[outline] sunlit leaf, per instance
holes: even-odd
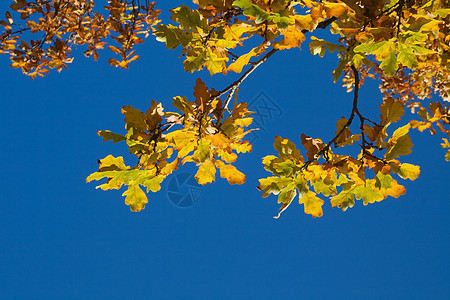
[[[195,178],[199,184],[204,185],[213,181],[215,181],[215,177],[216,169],[213,162],[209,161],[207,161],[200,165],[198,170],[195,176]]]
[[[122,196],[126,196],[125,200],[125,204],[130,206],[130,210],[135,212],[139,212],[145,208],[145,204],[149,202],[145,193],[139,186],[140,185],[130,185],[126,191],[122,194]]]
[[[318,198],[314,192],[310,191],[308,191],[303,197],[299,199],[299,203],[304,205],[304,213],[309,214],[313,217],[319,217],[323,216],[322,206],[324,203],[323,199]]]

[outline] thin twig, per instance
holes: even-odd
[[[328,152],[331,147],[336,141],[352,123],[355,116],[357,114],[362,117],[357,108],[358,100],[359,88],[360,84],[359,73],[353,65],[351,67],[354,74],[354,85],[355,85],[353,102],[352,109],[351,113],[346,123],[332,139],[328,142],[326,146],[316,153],[314,160],[309,160],[302,166],[302,170],[307,168],[311,163],[319,159],[321,155],[324,155],[326,160],[328,161]]]
[[[247,77],[258,67],[262,64],[276,52],[279,50],[272,48],[269,52],[265,54],[262,58],[257,61],[253,63],[250,63],[250,67],[241,77],[224,89],[220,91],[215,95],[209,98],[206,104],[210,104],[213,101],[230,92],[228,95],[226,100],[223,106],[222,112],[217,123],[219,125],[223,116],[225,110],[228,110],[228,106],[235,93],[238,88]],[[338,19],[334,16],[329,19],[323,21],[318,24],[317,28],[325,29],[328,26],[333,22]],[[172,123],[162,130],[167,131],[177,123]],[[309,32],[309,30],[302,30],[303,33]],[[184,114],[180,118],[180,120],[184,118]],[[359,77],[358,79],[358,88],[359,86]]]
[[[276,52],[278,51],[277,49],[273,48],[265,55],[251,66],[241,77],[226,88],[218,93],[218,94],[212,97],[208,102],[209,103],[230,91],[230,93],[227,97],[227,99],[223,107],[226,110],[234,94],[237,89],[250,74],[258,67],[262,64],[270,57]]]
[[[346,124],[345,125],[338,133],[333,139],[328,142],[326,147],[321,150],[318,154],[320,155],[326,153],[329,149],[343,133],[352,123],[353,120],[356,114],[357,114],[362,117],[358,110],[357,106],[358,102],[359,88],[360,84],[359,73],[353,65],[351,67],[354,74],[354,86],[355,84],[354,94],[353,105],[351,113],[349,118]]]

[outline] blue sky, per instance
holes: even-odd
[[[0,298],[5,299],[112,299],[116,298],[193,299],[272,299],[276,298],[341,299],[448,299],[450,295],[450,229],[448,215],[450,208],[448,186],[450,165],[444,161],[444,151],[439,147],[440,139],[427,133],[412,135],[413,153],[403,160],[421,166],[421,176],[414,182],[398,180],[408,188],[406,195],[366,206],[359,202],[345,213],[324,203],[324,217],[315,219],[303,213],[303,207],[295,203],[278,220],[272,219],[279,207],[274,196],[263,199],[257,189],[258,179],[270,175],[262,168],[261,157],[273,153],[273,136],[280,135],[300,144],[300,133],[329,140],[334,132],[336,120],[350,113],[352,97],[338,84],[332,84],[331,72],[338,62],[333,54],[323,58],[310,56],[305,43],[303,51],[294,50],[277,53],[249,77],[237,95],[241,101],[251,102],[264,92],[281,110],[255,139],[253,153],[240,156],[236,166],[248,176],[244,186],[230,186],[223,178],[202,188],[200,199],[193,207],[182,209],[172,204],[167,195],[167,178],[160,192],[149,195],[149,203],[143,212],[131,213],[119,191],[104,192],[95,189],[95,184],[85,184],[85,177],[97,169],[97,160],[111,154],[125,157],[128,163],[135,163],[124,145],[102,142],[95,132],[105,128],[117,133],[125,130],[120,108],[127,104],[146,110],[152,98],[168,106],[173,96],[184,95],[191,97],[197,76],[218,91],[236,79],[234,74],[209,76],[209,72],[185,73],[177,50],[168,50],[151,37],[136,49],[142,58],[126,71],[107,66],[108,53],[104,52],[97,63],[78,55],[68,69],[33,81],[9,67],[7,56],[0,56],[2,107],[0,111],[0,153],[2,160],[0,226]],[[381,97],[376,84],[369,81],[361,90],[361,110],[377,117]],[[166,10],[177,5],[176,1],[165,1],[160,7]],[[179,173],[192,174],[193,166],[184,166]]]

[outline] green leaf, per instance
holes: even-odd
[[[270,13],[262,9],[257,5],[251,3],[250,1],[246,0],[238,0],[233,2],[233,5],[239,7],[243,9],[243,14],[247,16],[251,16],[256,18],[256,24],[259,24],[269,19]]]
[[[388,43],[389,45],[389,41],[381,41],[383,42],[373,43],[363,44],[359,45],[354,48],[354,52],[359,53],[364,53],[375,54],[380,49],[384,49],[384,48]]]
[[[288,161],[281,162],[276,164],[275,167],[276,171],[276,175],[282,175],[288,177],[294,174],[299,169],[296,165],[295,163],[290,160],[286,160]]]
[[[410,44],[409,47],[411,47],[414,51],[415,52],[419,55],[426,55],[438,53],[436,51],[425,48],[421,46]]]
[[[327,197],[331,195],[338,193],[334,184],[329,185],[325,183],[322,181],[318,181],[313,184],[314,190],[316,193],[320,193],[325,196]]]
[[[419,32],[408,30],[408,31],[400,33],[399,35],[399,39],[404,42],[407,43],[420,43],[422,44],[427,40],[428,36],[427,34]]]
[[[309,186],[308,188],[307,181],[302,177],[298,176],[295,181],[296,187],[298,190],[300,199],[301,198],[303,198],[303,197],[309,190]]]
[[[198,51],[197,47],[191,50],[193,51],[189,51],[187,56],[185,60],[183,62],[185,72],[186,71],[192,73],[195,71],[198,71],[202,69],[206,64],[208,60],[207,57],[207,52],[200,48],[200,52],[196,52]]]
[[[160,42],[166,43],[166,47],[169,49],[175,49],[180,45],[185,47],[192,41],[193,37],[191,31],[184,31],[179,28],[172,25],[166,25],[160,24],[157,26],[157,30],[154,34],[156,35],[156,40]]]
[[[379,171],[375,177],[375,188],[379,189],[379,191],[383,196],[385,198],[389,196],[396,198],[406,193],[406,189],[402,186],[397,183],[397,181],[392,178],[389,174],[385,175],[380,172]]]
[[[403,65],[411,69],[415,69],[418,65],[418,62],[416,56],[411,48],[406,47],[404,44],[400,44],[398,56],[397,57],[399,62]]]
[[[355,68],[359,69],[363,63],[364,56],[363,56],[359,54],[355,54],[352,58],[352,63],[355,67]],[[336,83],[336,80],[335,81]]]
[[[412,152],[411,148],[413,147],[413,144],[409,135],[406,135],[399,137],[394,143],[388,150],[385,156],[387,160],[391,160],[390,159],[399,157],[401,155],[408,155]]]
[[[282,212],[286,210],[289,205],[291,204],[297,193],[295,187],[295,183],[290,183],[289,185],[282,190],[278,197],[278,203],[282,203],[282,205],[280,208],[279,214],[273,218],[277,219],[279,218]]]
[[[211,142],[206,139],[202,139],[198,141],[198,146],[196,150],[195,150],[192,159],[193,157],[194,162],[198,163],[202,163],[206,160],[210,158],[211,154]]]
[[[433,12],[434,15],[439,16],[442,18],[446,18],[450,13],[450,8],[446,8],[448,9],[439,9]]]
[[[341,76],[343,71],[347,65],[348,61],[349,60],[345,57],[341,59],[340,59],[339,63],[335,70],[334,69],[332,73],[333,77],[333,82],[336,83]]]
[[[342,209],[342,211],[346,211],[348,208],[352,208],[354,206],[355,202],[354,197],[354,193],[353,188],[351,188],[347,190],[342,190],[339,194],[331,198],[330,203],[331,201],[332,207],[337,207]]]
[[[164,179],[164,176],[160,175],[156,175],[158,176],[153,176],[149,178],[148,177],[138,181],[138,183],[147,188],[147,192],[151,191],[154,192],[158,192],[161,188],[160,184],[161,184]]]
[[[181,29],[191,29],[196,32],[198,28],[204,29],[202,31],[209,32],[207,21],[207,19],[201,18],[199,11],[191,9],[185,5],[182,5],[169,11],[172,13],[171,20],[172,20],[180,24]]]
[[[379,171],[375,177],[376,183],[375,181],[375,186],[380,189],[384,189],[385,190],[391,188],[394,180],[393,179],[390,174],[386,175],[380,172]]]
[[[373,203],[382,201],[384,199],[383,195],[380,194],[374,191],[370,185],[362,185],[355,187],[354,191],[355,193],[355,198],[358,200],[363,199],[363,203],[364,205],[368,205],[369,203]]]
[[[278,195],[282,189],[292,182],[292,179],[288,178],[275,176],[259,179],[260,184],[257,188],[261,191],[263,191],[262,197],[265,198],[269,196],[271,194]]]
[[[291,24],[295,23],[295,20],[288,17],[282,16],[281,17],[279,13],[273,13],[269,18],[269,20],[271,20],[281,29],[285,30],[287,29],[289,24]]]
[[[398,69],[398,65],[397,58],[395,54],[395,49],[393,48],[391,48],[389,53],[387,57],[383,59],[381,65],[380,63],[380,67],[384,69],[384,73],[391,76],[395,74],[396,70]]]

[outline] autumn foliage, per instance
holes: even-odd
[[[98,188],[104,190],[125,188],[125,203],[134,211],[141,211],[148,201],[146,193],[159,191],[163,180],[185,163],[193,163],[199,168],[195,176],[199,184],[213,183],[217,175],[227,179],[230,184],[243,184],[247,177],[232,165],[242,153],[252,152],[252,145],[245,139],[253,119],[247,103],[237,100],[236,92],[248,76],[274,54],[296,48],[321,56],[332,54],[337,56],[337,66],[333,73],[334,82],[341,80],[342,84],[352,95],[348,112],[336,122],[333,139],[327,141],[301,133],[295,142],[276,135],[274,144],[275,154],[264,157],[261,162],[271,176],[260,179],[258,188],[264,197],[276,194],[281,207],[278,216],[296,199],[303,205],[305,213],[315,217],[321,217],[324,199],[344,211],[353,206],[356,200],[362,200],[364,205],[403,195],[406,191],[398,180],[414,180],[419,177],[420,167],[404,161],[404,157],[411,153],[413,145],[409,133],[413,130],[444,136],[441,146],[448,149],[444,159],[450,162],[450,106],[450,6],[445,0],[396,0],[392,1],[344,0],[319,1],[255,0],[194,0],[192,5],[182,5],[171,10],[171,20],[166,23],[158,19],[157,4],[135,0],[112,0],[101,10],[96,10],[93,0],[15,0],[0,24],[2,28],[0,52],[10,56],[12,67],[20,69],[32,78],[45,75],[51,68],[60,71],[72,62],[71,51],[74,46],[85,46],[84,54],[97,59],[100,50],[107,47],[114,55],[109,60],[110,65],[126,68],[139,57],[132,48],[150,35],[170,49],[181,51],[184,70],[191,73],[205,69],[211,74],[233,72],[242,74],[238,79],[222,90],[209,89],[201,79],[197,79],[192,97],[175,96],[171,108],[153,100],[150,108],[144,112],[129,106],[123,106],[126,133],[119,134],[104,130],[97,133],[106,141],[126,142],[130,153],[139,158],[136,166],[127,166],[122,157],[109,156],[99,160],[99,170],[88,177],[87,181],[106,179]],[[368,118],[358,107],[359,91],[367,79],[377,80],[381,91],[380,102],[372,104],[379,112],[379,119]],[[329,30],[334,37],[328,41],[314,37],[314,31]],[[401,122],[407,112],[413,118],[409,123]]]

